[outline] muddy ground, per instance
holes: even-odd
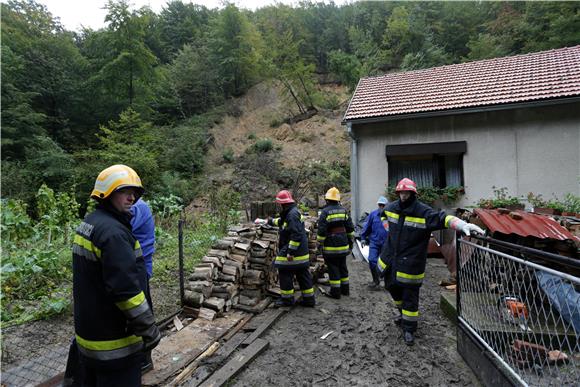
[[[349,259],[351,296],[336,300],[325,298],[317,291],[317,305],[314,309],[295,307],[274,324],[263,336],[270,344],[269,348],[250,364],[230,385],[241,386],[420,386],[480,386],[479,382],[456,350],[455,326],[443,315],[439,307],[440,293],[445,290],[437,285],[440,280],[448,277],[448,272],[443,262],[437,259],[429,259],[426,280],[421,290],[420,309],[421,317],[414,347],[408,347],[403,343],[401,330],[392,323],[392,317],[396,315],[396,311],[387,292],[371,292],[365,287],[370,278],[367,263],[354,261]],[[323,341],[322,335],[334,331]]]

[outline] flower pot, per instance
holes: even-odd
[[[577,216],[577,214],[573,212],[568,212],[564,211],[563,213],[562,211],[562,216],[566,216],[575,217]]]
[[[558,215],[561,213],[557,210],[552,208],[542,207],[534,207],[533,212],[537,214],[548,215]]]

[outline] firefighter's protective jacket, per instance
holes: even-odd
[[[382,272],[388,270],[392,279],[399,285],[412,287],[421,286],[424,279],[428,245],[432,231],[449,227],[449,222],[457,218],[448,215],[443,211],[436,211],[425,204],[415,199],[408,207],[402,208],[399,200],[389,203],[386,207],[383,214],[389,221],[389,233],[387,243],[380,256],[377,267]]]
[[[268,224],[279,227],[279,235],[278,252],[273,266],[280,268],[300,268],[309,267],[309,253],[307,236],[303,221],[303,217],[295,204],[291,204],[288,208],[283,211],[280,218],[269,219]],[[292,258],[288,259],[289,254]]]
[[[92,362],[104,365],[113,365],[125,360],[143,349],[142,337],[135,335],[132,329],[133,322],[155,321],[144,294],[147,278],[143,256],[139,243],[132,234],[129,218],[114,210],[110,205],[100,204],[77,228],[73,246],[73,282],[75,329],[76,337],[80,352]]]
[[[317,240],[322,246],[324,256],[335,257],[345,256],[349,254],[350,249],[354,235],[354,228],[352,220],[346,210],[337,203],[327,205],[322,210],[318,222]]]

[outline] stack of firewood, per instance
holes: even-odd
[[[272,265],[275,256],[278,233],[278,228],[237,226],[229,229],[228,236],[215,242],[189,277],[185,287],[184,303],[188,306],[189,312],[197,317],[212,320],[217,316],[235,306],[241,309],[251,308],[258,304],[268,293],[275,294],[278,287],[278,274]],[[321,256],[317,256],[316,247],[316,218],[305,218],[305,224],[309,237],[309,249],[311,269],[315,279],[319,278],[324,270],[324,262]]]
[[[238,304],[253,306],[264,297],[266,288],[276,279],[272,274],[272,264],[273,246],[277,238],[277,230],[269,230],[263,233],[253,227],[233,227],[228,231],[228,236],[215,242],[188,279],[185,288],[184,303],[192,308],[191,313],[199,317],[212,320],[221,313]],[[260,240],[258,235],[267,234],[266,240]]]

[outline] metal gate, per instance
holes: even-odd
[[[563,386],[580,386],[580,277],[580,262],[573,259],[488,238],[479,238],[470,240],[457,239],[458,273],[457,310],[458,314],[458,350],[486,385]]]

